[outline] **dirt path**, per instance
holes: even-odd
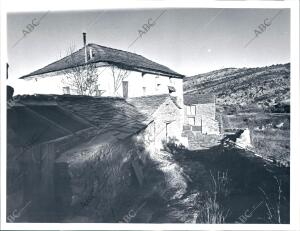
[[[272,166],[266,166],[262,160],[254,156],[243,155],[244,151],[237,149],[228,150],[224,149],[216,148],[208,151],[193,152],[178,156],[167,152],[161,152],[152,157],[157,169],[162,172],[160,178],[156,178],[155,193],[146,198],[147,203],[141,212],[140,223],[147,216],[147,222],[154,223],[202,223],[201,213],[203,212],[201,207],[207,198],[202,196],[207,192],[211,190],[212,184],[212,177],[219,182],[218,201],[216,205],[226,218],[223,222],[230,223],[241,222],[239,219],[245,212],[255,208],[253,215],[244,222],[247,223],[276,223],[276,216],[269,220],[265,205],[266,199],[258,188],[263,188],[268,194],[270,201],[267,202],[275,208],[278,190],[274,176],[279,178],[282,183],[283,196],[281,208],[281,219],[284,223],[289,221],[289,216],[286,215],[289,208],[289,190],[288,171],[283,169]],[[221,184],[225,177],[228,182],[223,185]]]

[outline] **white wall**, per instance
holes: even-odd
[[[36,80],[34,79],[27,80],[23,80],[19,79],[8,84],[11,85],[14,89],[14,95],[31,94],[60,94],[64,93],[62,91],[61,76],[54,76],[52,77],[40,78]]]
[[[169,94],[168,86],[174,86],[177,91],[171,94],[174,96],[179,96],[180,102],[182,102],[183,94],[182,79],[172,78],[161,76],[154,75],[150,74],[145,74],[144,76],[139,72],[131,71],[128,77],[123,81],[128,81],[128,97],[136,97],[146,95]],[[27,80],[19,80],[19,83],[15,91],[18,94],[63,94],[63,89],[64,85],[61,79],[66,78],[62,75],[54,75],[48,77],[38,78]],[[107,67],[98,67],[100,90],[105,90],[103,96],[123,96],[123,89],[122,84],[115,95],[114,92],[114,83],[111,68]],[[71,94],[74,94],[75,92],[71,90]],[[144,93],[143,87],[145,87],[145,91]]]

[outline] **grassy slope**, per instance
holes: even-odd
[[[286,64],[281,64],[258,68],[228,68],[214,71],[207,73],[185,78],[184,81],[184,94],[203,94],[212,93],[217,96],[217,104],[221,106],[221,110],[224,109],[226,110],[226,106],[236,107],[240,109],[251,108],[261,109],[269,111],[277,104],[283,103],[288,105],[290,96],[290,63]]]
[[[214,71],[207,73],[185,78],[184,81],[184,94],[199,94],[199,98],[203,94],[214,93],[217,98],[217,104],[218,116],[222,116],[224,129],[229,128],[243,128],[248,127],[251,131],[251,137],[253,145],[257,153],[268,158],[275,159],[280,162],[285,163],[289,163],[289,140],[290,118],[289,113],[282,114],[275,114],[269,112],[289,112],[285,106],[289,107],[290,91],[290,63],[258,68],[228,68]]]

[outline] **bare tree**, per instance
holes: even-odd
[[[129,73],[129,71],[124,69],[122,69],[112,65],[111,68],[112,73],[114,82],[114,95],[115,95],[119,94],[117,92],[121,85],[123,80],[128,77]]]
[[[74,51],[75,50],[74,46],[70,46],[70,47],[67,53],[69,55],[66,61],[70,67],[70,68],[67,69],[62,71],[65,76],[66,77],[62,79],[62,83],[67,86],[70,87],[71,90],[76,92],[76,94],[83,95],[97,95],[99,94],[98,87],[98,76],[96,64],[87,62],[87,63],[83,65],[79,65],[76,61],[76,59]]]

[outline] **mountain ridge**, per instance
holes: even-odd
[[[225,68],[184,78],[183,81],[183,89],[185,95],[192,94],[199,94],[199,96],[206,94],[214,94],[216,97],[216,102],[220,110],[228,110],[229,107],[232,111],[239,110],[262,110],[268,112],[289,112],[290,88],[290,63],[284,64],[275,64],[270,66],[249,68]]]

